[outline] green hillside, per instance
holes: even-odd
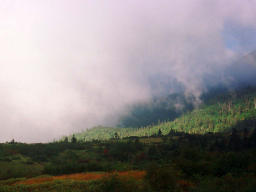
[[[195,109],[191,112],[186,113],[172,121],[162,122],[156,125],[152,126],[147,126],[139,128],[115,128],[105,127],[99,126],[74,135],[79,140],[83,140],[87,141],[92,140],[101,140],[110,139],[116,137],[125,138],[123,137],[138,136],[140,137],[145,136],[150,136],[159,133],[159,129],[165,135],[172,131],[177,131],[182,132],[203,134],[209,132],[223,132],[231,130],[233,128],[245,128],[245,127],[249,129],[256,126],[256,88],[248,88],[237,91],[231,91],[224,93],[215,93],[215,95],[206,95],[204,98],[204,104]]]

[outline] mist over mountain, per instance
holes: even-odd
[[[125,127],[142,127],[155,124],[166,121],[171,121],[185,113],[191,111],[195,108],[199,107],[200,104],[207,102],[208,98],[214,97],[217,94],[224,94],[228,92],[242,89],[248,87],[254,87],[256,84],[256,51],[253,51],[231,63],[220,71],[204,77],[204,89],[197,99],[193,93],[194,92],[188,94],[184,85],[170,78],[171,77],[158,76],[151,82],[152,94],[152,98],[150,101],[146,102],[137,103],[130,107],[130,111],[119,118],[118,126]]]
[[[230,88],[237,85],[255,84],[255,53],[246,55],[256,49],[256,22],[256,1],[218,0],[213,2],[209,0],[176,1],[158,0],[139,1],[132,0],[121,2],[113,0],[103,1],[85,1],[79,0],[72,2],[67,0],[11,1],[0,0],[0,106],[0,124],[1,128],[0,143],[12,139],[27,142],[44,142],[101,124],[106,125],[115,125],[121,116],[130,112],[132,106],[150,102],[155,98],[165,97],[171,94],[182,93],[186,99],[193,97],[193,106],[201,103],[200,96],[215,86],[224,85]]]
[[[225,70],[226,75],[229,79],[231,85],[238,86],[238,87],[245,86],[255,86],[256,84],[256,51],[255,51],[246,55],[239,59],[235,62],[230,67]]]

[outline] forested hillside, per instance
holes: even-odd
[[[159,123],[155,125],[150,125],[137,128],[117,128],[103,127],[101,126],[93,128],[81,133],[75,134],[75,137],[79,140],[84,140],[86,141],[95,139],[97,140],[108,139],[116,137],[145,136],[150,136],[160,134],[166,135],[171,131],[178,131],[182,132],[203,134],[209,132],[223,132],[231,130],[232,128],[236,128],[240,129],[245,127],[249,129],[256,125],[256,88],[250,87],[242,89],[224,92],[222,91],[216,91],[214,93],[202,95],[203,104],[193,111],[185,113],[173,120],[169,121],[162,121],[158,119]],[[170,116],[173,117],[173,116],[170,111]],[[142,117],[141,121],[145,121]],[[139,121],[140,117],[136,120]]]

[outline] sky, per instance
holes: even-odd
[[[229,66],[238,58],[256,50],[256,0],[138,0],[36,0],[0,0],[0,142],[14,140],[24,142],[46,142],[98,125],[114,125],[118,119],[119,115],[126,113],[130,106],[135,103],[148,101],[153,95],[162,94],[161,87],[164,81],[174,81],[183,85],[187,94],[192,94],[197,98],[210,86],[204,81],[205,77],[214,75]],[[215,79],[214,83],[225,81],[225,77]],[[167,93],[175,92],[175,88],[170,87]]]

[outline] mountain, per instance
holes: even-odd
[[[157,97],[153,98],[151,102],[137,104],[133,106],[129,114],[127,114],[121,117],[119,122],[118,127],[127,127],[138,128],[150,125],[155,125],[159,123],[160,122],[167,121],[171,121],[175,119],[186,112],[190,111],[194,108],[193,105],[193,98],[186,98],[185,94],[181,92],[179,93],[171,94],[167,96]]]
[[[137,128],[146,126],[151,125],[155,125],[163,121],[171,121],[175,119],[185,113],[190,111],[194,108],[195,100],[192,95],[191,97],[188,97],[184,87],[176,81],[172,80],[170,78],[157,76],[151,79],[152,89],[160,94],[153,94],[153,99],[149,102],[136,104],[132,106],[130,112],[121,117],[119,122],[118,127],[130,127]],[[201,101],[207,102],[207,98],[211,97],[211,95],[215,96],[216,92],[220,93],[224,93],[236,89],[240,89],[249,86],[256,86],[256,51],[244,56],[227,66],[217,73],[213,73],[204,77],[204,86],[209,90],[203,93],[201,97]],[[167,90],[175,90],[175,93],[170,94]],[[164,89],[159,92],[159,88]]]
[[[241,89],[228,92],[218,91],[209,95],[204,95],[205,102],[198,108],[185,113],[173,120],[161,122],[155,125],[150,125],[138,128],[115,128],[99,126],[74,135],[79,140],[83,140],[87,141],[92,140],[104,140],[116,137],[122,137],[140,136],[138,137],[156,135],[161,129],[162,134],[166,135],[173,131],[202,134],[210,132],[224,132],[229,131],[233,128],[241,129],[246,128],[250,129],[256,127],[256,87],[249,87]]]
[[[141,136],[149,136],[158,133],[160,128],[163,134],[167,134],[172,130],[192,133],[223,132],[235,127],[239,128],[247,126],[249,128],[255,126],[256,112],[256,50],[246,55],[229,65],[218,74],[206,77],[205,82],[208,86],[208,91],[203,93],[200,98],[203,104],[195,108],[195,99],[193,96],[189,97],[186,95],[184,89],[173,80],[171,84],[175,84],[179,91],[168,95],[161,94],[161,96],[155,95],[150,102],[137,104],[132,107],[129,113],[121,117],[118,124],[115,128],[99,126],[75,135],[79,140],[108,139],[115,137],[117,132],[118,137]],[[169,80],[163,86],[167,90],[170,85]],[[162,79],[156,76],[152,81],[158,79]],[[221,75],[225,80],[222,81]],[[220,77],[219,81],[217,77]],[[213,83],[215,81],[218,83]]]

